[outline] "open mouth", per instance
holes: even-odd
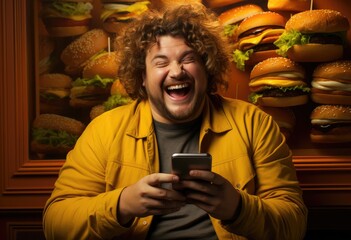
[[[167,94],[171,96],[172,97],[181,97],[185,96],[189,93],[191,88],[190,87],[189,83],[181,83],[183,84],[179,84],[168,86],[166,89]]]

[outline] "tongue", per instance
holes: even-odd
[[[182,88],[184,89],[172,90],[168,92],[171,97],[181,97],[185,96],[188,92],[188,89],[186,88]]]

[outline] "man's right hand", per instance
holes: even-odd
[[[136,217],[143,217],[151,215],[163,215],[178,211],[181,207],[185,205],[185,197],[179,192],[170,189],[162,188],[162,184],[173,183],[179,183],[179,177],[173,174],[159,173],[154,173],[143,178],[134,184],[127,187],[122,191],[119,201],[117,211],[118,220],[121,225],[128,225]]]

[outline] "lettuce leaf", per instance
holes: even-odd
[[[113,83],[114,79],[110,78],[102,78],[98,75],[93,76],[95,77],[89,79],[83,78],[77,78],[72,84],[72,86],[96,86],[106,88],[108,85]]]
[[[237,49],[233,52],[233,60],[236,64],[236,66],[239,70],[244,71],[245,71],[245,61],[247,61],[250,57],[250,56],[254,51],[253,49],[249,49],[249,50],[244,52]]]
[[[228,37],[232,37],[233,36],[235,31],[238,27],[238,25],[236,24],[229,24],[225,26],[224,27],[224,35]]]
[[[273,43],[279,48],[277,51],[278,54],[285,57],[287,56],[287,51],[294,45],[299,45],[308,44],[310,39],[310,37],[311,35],[302,34],[302,33],[295,30],[288,30],[290,31],[286,31]]]
[[[133,100],[129,97],[125,97],[120,94],[113,94],[115,95],[111,95],[103,104],[106,112],[107,111],[110,110],[119,106],[125,105],[131,102]]]
[[[311,89],[309,87],[301,85],[297,85],[295,86],[289,87],[285,87],[267,86],[263,87],[261,91],[259,92],[253,92],[249,94],[248,99],[250,102],[256,104],[259,98],[264,96],[264,92],[265,90],[274,89],[278,89],[282,91],[283,92],[291,91],[300,90],[304,92],[309,93]]]
[[[52,7],[57,11],[64,15],[68,16],[79,15],[83,15],[90,14],[91,10],[93,9],[93,5],[91,3],[87,2],[67,2],[59,1],[55,1],[52,3]]]
[[[310,43],[311,38],[313,35],[317,35],[321,37],[326,36],[336,36],[340,38],[345,44],[346,40],[346,32],[321,33],[309,34],[303,34],[295,30],[288,30],[290,31],[286,31],[273,43],[279,48],[277,51],[278,54],[285,57],[287,56],[287,51],[294,45],[302,45]]]
[[[65,131],[59,131],[47,129],[39,128],[34,128],[32,132],[33,141],[34,140],[42,144],[48,144],[54,146],[66,146],[73,147],[75,144],[79,136],[73,135]]]

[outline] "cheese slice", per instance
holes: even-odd
[[[249,83],[249,86],[252,87],[256,87],[264,85],[268,85],[275,86],[284,87],[301,86],[305,86],[307,85],[306,82],[305,82],[301,80],[280,80],[276,79],[262,78],[264,79],[259,79],[255,81]]]
[[[264,37],[275,35],[281,35],[284,31],[284,29],[267,29],[257,36],[251,37],[251,36],[245,39],[242,39],[239,44],[239,49],[240,49],[244,48],[242,47],[249,44],[250,45],[257,45],[261,42]]]
[[[148,10],[148,6],[150,3],[150,1],[144,1],[140,2],[137,2],[131,5],[121,4],[104,4],[104,8],[100,16],[100,18],[104,21],[110,16],[116,13],[125,13],[129,12],[130,13],[134,13],[138,15]]]

